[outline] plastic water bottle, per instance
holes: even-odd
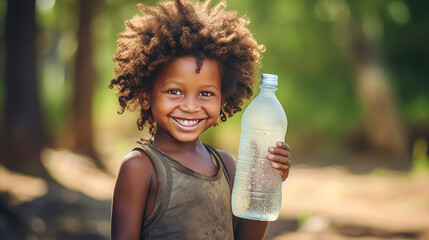
[[[243,114],[241,124],[241,132],[236,173],[232,193],[232,210],[234,215],[243,218],[264,221],[273,221],[277,219],[279,214],[282,196],[281,191],[281,172],[273,168],[270,161],[267,159],[268,149],[271,146],[276,146],[276,141],[284,141],[287,127],[287,120],[286,115],[280,103],[275,95],[278,83],[278,76],[270,74],[262,74],[262,76],[259,95],[251,102]]]

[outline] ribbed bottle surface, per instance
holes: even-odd
[[[249,105],[243,114],[241,125],[241,132],[236,172],[232,194],[232,209],[234,215],[243,218],[264,221],[273,221],[277,219],[279,214],[281,202],[281,175],[280,171],[273,168],[270,161],[267,158],[268,148],[275,145],[277,141],[284,141],[287,127],[287,122],[286,115],[279,101],[275,96],[276,86],[262,84],[260,93]]]

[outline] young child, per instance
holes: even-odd
[[[210,0],[204,3],[175,0],[174,2],[158,3],[154,7],[138,6],[144,15],[139,15],[126,22],[126,29],[119,37],[117,44],[115,76],[108,87],[117,87],[117,93],[122,110],[140,108],[140,116],[136,124],[141,131],[146,124],[153,137],[136,148],[125,157],[119,171],[113,197],[111,227],[112,239],[262,239],[268,226],[268,222],[239,219],[232,215],[230,200],[235,172],[235,163],[231,155],[201,143],[198,138],[204,131],[240,111],[243,100],[251,98],[255,74],[259,66],[260,48],[247,28],[248,21],[237,17],[237,13],[224,10],[226,5],[223,1],[214,8],[210,8]],[[267,158],[272,161],[272,166],[281,172],[283,181],[287,178],[290,166],[290,148],[285,142],[280,142],[270,148]]]

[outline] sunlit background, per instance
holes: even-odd
[[[278,98],[284,107],[289,122],[286,142],[292,146],[292,168],[289,179],[283,185],[283,201],[280,219],[270,225],[265,239],[366,239],[429,239],[429,161],[428,152],[429,130],[429,16],[427,12],[429,5],[426,1],[398,0],[264,0],[230,0],[227,8],[251,20],[249,27],[257,41],[266,47],[258,77],[265,72],[279,75]],[[115,178],[123,157],[135,147],[139,138],[148,138],[148,133],[137,129],[138,112],[116,114],[120,109],[113,90],[107,88],[113,73],[117,34],[124,30],[124,21],[137,14],[136,1],[126,0],[35,0],[0,0],[0,239],[110,239],[110,207]],[[202,140],[237,157],[241,112],[202,135]],[[153,6],[157,1],[142,1]]]

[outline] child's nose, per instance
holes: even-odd
[[[201,106],[198,101],[198,100],[193,97],[189,96],[185,98],[180,106],[180,108],[182,111],[191,112],[197,112],[201,110]]]

